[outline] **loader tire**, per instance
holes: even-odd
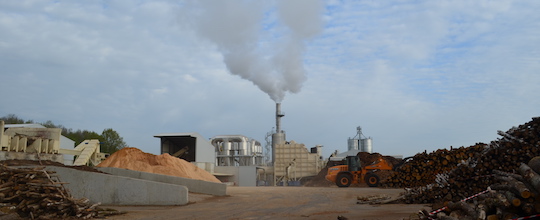
[[[380,179],[376,174],[370,173],[372,174],[367,174],[365,178],[365,181],[369,187],[377,187],[379,185]]]
[[[336,181],[336,185],[339,187],[348,187],[350,186],[352,181],[351,176],[345,173],[341,173],[343,174],[338,174]]]

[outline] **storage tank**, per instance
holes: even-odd
[[[360,150],[363,152],[373,153],[372,152],[372,140],[370,136],[369,138],[361,139],[361,146]]]
[[[372,153],[373,149],[372,148],[372,141],[371,137],[365,137],[362,132],[362,129],[359,125],[357,128],[357,133],[353,138],[349,138],[348,141],[348,149],[349,151],[354,150],[358,150],[362,152],[365,152]]]
[[[348,151],[355,150],[359,150],[359,139],[351,138],[349,138],[348,141]]]

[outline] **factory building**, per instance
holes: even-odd
[[[215,163],[215,152],[214,148],[211,143],[199,134],[195,132],[191,132],[189,133],[164,133],[155,135],[153,136],[160,139],[160,144],[161,154],[167,153],[173,156],[178,157],[185,160],[189,162],[208,163]]]
[[[303,178],[317,175],[324,165],[321,153],[321,145],[309,149],[303,144],[292,141],[286,141],[285,133],[281,128],[280,119],[285,116],[281,111],[281,104],[276,102],[276,129],[272,136],[272,156],[270,165],[264,159],[263,148],[260,142],[242,135],[218,135],[207,140],[197,133],[166,133],[153,136],[161,139],[161,153],[168,153],[173,156],[186,160],[213,174],[225,184],[239,186],[260,186],[283,185],[298,185]]]
[[[309,151],[304,144],[294,142],[294,141],[287,142],[285,133],[281,128],[281,118],[286,115],[281,110],[281,103],[276,103],[276,131],[272,136],[272,152],[273,176],[273,185],[299,185],[302,178],[309,177],[317,175],[324,165],[324,162],[321,155],[321,146],[312,147]]]
[[[294,141],[284,143],[275,145],[274,177],[275,185],[299,185],[302,178],[314,176],[323,168],[324,164],[321,154],[321,145],[311,148],[309,152],[304,144],[294,142]]]

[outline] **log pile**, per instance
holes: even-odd
[[[487,146],[486,144],[479,143],[473,146],[465,148],[465,147],[446,149],[440,149],[429,154],[425,152],[417,154],[402,165],[398,167],[394,173],[385,181],[383,186],[390,187],[396,187],[400,188],[409,187],[417,187],[435,183],[437,178],[437,174],[445,173],[456,168],[458,164],[476,156],[482,152]]]
[[[97,204],[90,204],[88,199],[76,199],[72,198],[67,190],[63,187],[63,183],[59,181],[58,177],[54,175],[54,172],[44,170],[44,167],[24,168],[11,168],[0,164],[0,204],[2,212],[6,213],[17,213],[21,218],[40,219],[64,219],[70,217],[85,219],[93,218],[98,215]]]
[[[400,159],[398,159],[391,156],[384,156],[378,153],[359,152],[357,155],[360,161],[362,166],[367,166],[373,164],[373,163],[378,161],[381,158],[385,160],[393,166],[397,166],[403,161]]]
[[[425,210],[421,211],[420,215],[420,219],[508,219],[538,217],[540,212],[540,176],[527,164],[521,163],[518,169],[519,173],[511,173],[495,170],[493,176],[494,182],[487,190],[459,201],[448,201],[443,208],[429,212]]]
[[[521,163],[526,163],[534,157],[540,154],[540,116],[527,123],[511,129],[506,132],[499,131],[498,134],[502,137],[492,142],[480,153],[466,160],[461,161],[455,168],[448,172],[444,173],[432,173],[435,180],[431,179],[434,183],[408,189],[403,200],[407,203],[432,203],[448,201],[456,202],[465,197],[473,193],[482,191],[501,179],[496,178],[496,170],[512,173],[516,173]],[[416,181],[426,182],[430,182],[422,180],[423,177]]]

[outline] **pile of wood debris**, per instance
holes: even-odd
[[[440,149],[430,153],[425,152],[417,154],[411,158],[405,158],[406,162],[402,165],[397,167],[391,176],[383,182],[383,186],[388,187],[404,188],[405,187],[417,187],[435,183],[437,179],[437,174],[449,172],[457,167],[459,163],[479,155],[488,145],[479,143],[473,146],[465,148],[465,147],[446,149]]]
[[[495,182],[485,190],[476,194],[455,202],[450,201],[444,202],[445,206],[436,210],[429,212],[423,209],[420,214],[421,219],[512,219],[540,217],[540,184],[540,176],[529,165],[522,163],[519,168],[519,174],[511,173],[495,170],[493,175]],[[540,157],[536,157],[529,163],[539,171],[540,164],[533,161],[540,161]]]
[[[17,215],[21,218],[40,219],[59,219],[74,218],[87,219],[112,214],[120,214],[108,211],[98,210],[98,204],[91,204],[87,198],[78,199],[72,198],[69,193],[62,185],[67,183],[61,182],[54,172],[45,170],[44,167],[20,168],[12,168],[0,164],[0,215]]]
[[[517,127],[512,128],[505,132],[497,131],[501,137],[489,144],[480,143],[470,147],[447,150],[439,150],[429,154],[417,154],[413,159],[408,161],[388,179],[386,187],[408,187],[402,197],[404,203],[433,203],[435,211],[423,213],[425,218],[456,219],[487,219],[503,219],[540,213],[540,178],[533,170],[538,168],[529,169],[527,163],[535,161],[530,159],[540,156],[540,117],[536,117],[531,121]]]

